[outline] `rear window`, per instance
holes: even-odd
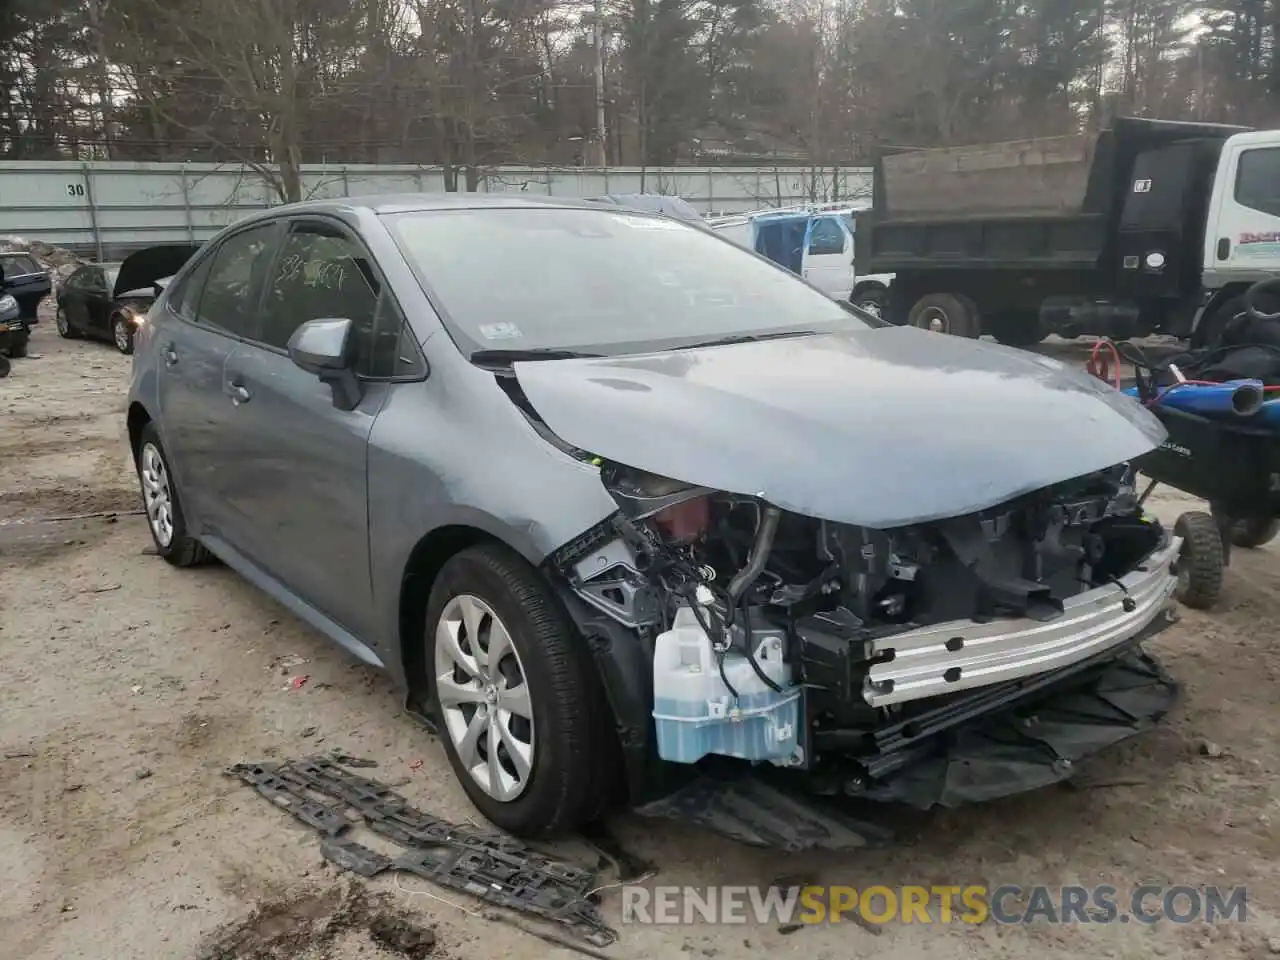
[[[2,254],[0,258],[0,266],[6,275],[10,277],[44,272],[33,258],[24,254]]]

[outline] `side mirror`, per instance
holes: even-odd
[[[287,344],[288,353],[293,363],[303,370],[316,375],[323,382],[331,386],[334,405],[344,410],[352,410],[359,402],[361,393],[359,381],[354,370],[356,342],[352,320],[345,318],[322,318],[306,322],[296,329]]]

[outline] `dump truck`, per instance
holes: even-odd
[[[1241,294],[1254,281],[1280,275],[1280,130],[1124,117],[1100,132],[966,147],[912,151],[882,157],[875,166],[872,209],[859,217],[855,263],[858,274],[893,274],[884,314],[890,321],[970,337],[989,334],[1004,343],[1028,347],[1048,335],[1129,337],[1164,334],[1191,339],[1193,346],[1212,341],[1227,320],[1242,310]]]

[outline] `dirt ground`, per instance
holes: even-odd
[[[475,904],[411,878],[355,879],[323,865],[313,835],[221,771],[230,763],[340,748],[379,761],[374,776],[393,781],[421,808],[460,823],[476,816],[450,774],[441,747],[400,711],[393,689],[224,567],[176,571],[153,554],[122,444],[124,397],[130,361],[108,345],[60,340],[48,321],[0,388],[0,920],[5,956],[16,960],[354,958],[431,956],[469,960],[572,955],[513,928],[478,916]],[[1277,802],[1280,579],[1275,548],[1237,553],[1220,607],[1209,616],[1190,611],[1153,646],[1184,687],[1184,700],[1164,727],[1100,756],[1082,775],[1091,787],[1051,789],[992,805],[902,819],[902,840],[884,851],[792,856],[747,848],[676,824],[619,814],[611,828],[628,851],[657,865],[656,884],[768,883],[783,875],[836,884],[1113,884],[1124,891],[1140,883],[1247,885],[1249,917],[1244,924],[888,925],[877,933],[850,923],[785,932],[771,926],[623,927],[610,956],[664,960],[758,955],[915,960],[973,957],[1117,958],[1166,957],[1254,958],[1280,953],[1280,806]],[[1196,504],[1167,494],[1155,507],[1168,520]],[[48,520],[111,510],[129,511],[114,519]],[[618,892],[605,890],[603,910],[617,921]],[[560,852],[584,857],[588,850],[569,843]]]

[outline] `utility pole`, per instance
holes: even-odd
[[[594,42],[594,60],[596,115],[596,128],[594,133],[595,151],[592,159],[595,166],[603,167],[607,166],[607,149],[604,84],[604,60],[603,45],[604,39],[603,0],[594,0],[593,34]]]

